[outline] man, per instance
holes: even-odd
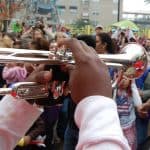
[[[148,53],[150,52],[150,39],[147,39],[145,44],[145,48]]]
[[[103,32],[103,26],[101,25],[97,25],[95,28],[96,35],[102,32]]]
[[[69,82],[71,91],[71,95],[74,102],[78,104],[76,110],[75,115],[75,119],[76,123],[80,130],[79,135],[79,140],[77,145],[76,150],[84,150],[82,149],[91,150],[128,150],[130,149],[124,136],[121,129],[116,106],[115,102],[112,99],[112,91],[110,79],[106,65],[100,60],[95,51],[84,43],[75,39],[64,39],[59,42],[59,46],[64,45],[72,50],[76,64],[75,66],[67,66],[70,73],[70,80]],[[42,112],[40,109],[32,105],[25,101],[7,95],[0,103],[0,142],[0,150],[11,150],[15,145],[19,139],[23,136],[26,131],[32,124]],[[27,81],[33,81],[43,83],[47,83],[52,77],[51,72],[40,72],[36,71],[30,76]]]

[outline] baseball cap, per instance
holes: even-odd
[[[95,29],[99,28],[103,29],[103,26],[99,24],[99,25],[96,26]]]

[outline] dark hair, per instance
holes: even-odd
[[[131,42],[136,42],[136,40],[132,37],[128,40]]]
[[[106,51],[110,54],[114,54],[115,53],[115,49],[113,41],[108,33],[105,33],[103,32],[96,35],[101,39],[102,44],[106,44]]]
[[[125,33],[123,32],[120,33],[121,36],[125,36]]]
[[[89,46],[94,48],[95,50],[96,45],[96,41],[95,36],[89,35],[80,35],[76,37],[78,40],[82,40],[83,41]]]
[[[37,50],[49,50],[49,43],[46,39],[42,38],[37,38],[39,39],[33,40],[32,39],[31,44],[34,45]]]

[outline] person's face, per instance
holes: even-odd
[[[104,30],[101,28],[96,28],[95,30],[96,34],[98,34],[102,32]]]
[[[147,40],[146,42],[146,46],[149,47],[150,47],[150,40]]]
[[[52,41],[49,45],[49,50],[52,51],[56,51],[58,47],[57,43],[54,41]]]
[[[61,39],[65,38],[63,34],[58,34],[57,37],[56,42],[60,41]]]
[[[122,89],[125,89],[129,87],[130,81],[128,78],[124,77],[123,78],[120,82],[119,85]]]
[[[34,38],[36,39],[43,38],[43,36],[42,32],[38,31],[35,31],[34,34]]]
[[[101,54],[106,53],[106,50],[105,49],[106,45],[102,43],[101,38],[98,36],[96,36],[96,48],[95,48],[98,54],[99,52]]]

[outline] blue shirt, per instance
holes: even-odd
[[[150,68],[148,68],[141,77],[135,80],[137,87],[137,88],[142,89],[143,89],[145,80],[147,76],[150,71]]]

